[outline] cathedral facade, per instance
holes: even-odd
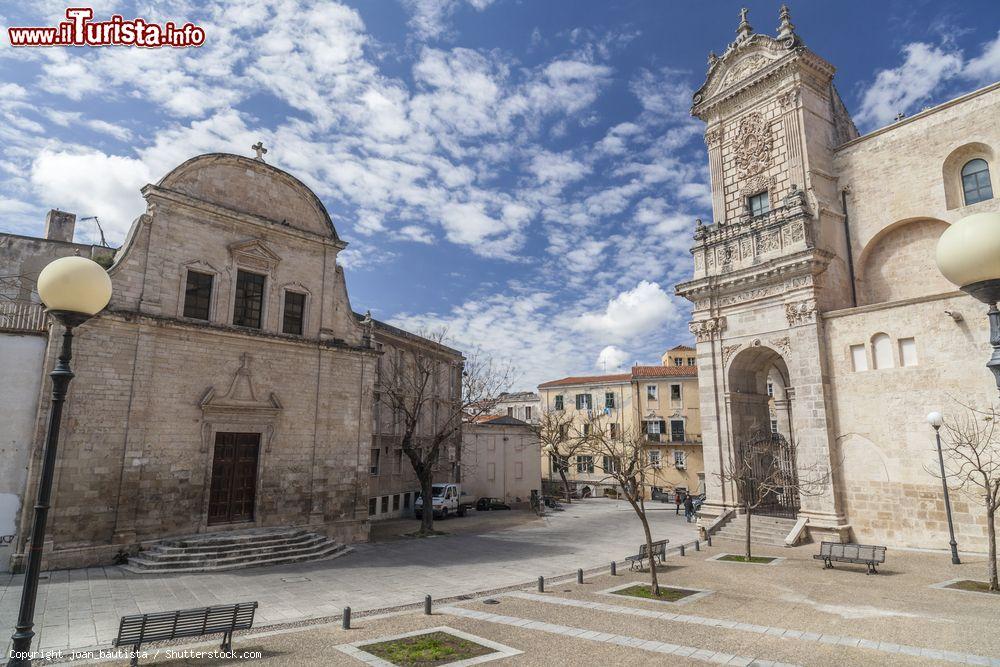
[[[793,444],[799,478],[812,476],[816,488],[781,499],[775,513],[796,520],[789,539],[830,538],[912,547],[947,547],[948,535],[933,432],[924,419],[931,410],[958,415],[966,404],[984,406],[997,399],[994,379],[984,366],[990,350],[985,307],[944,280],[934,264],[935,242],[948,225],[972,213],[999,210],[996,152],[1000,150],[1000,84],[991,85],[861,136],[834,86],[835,67],[805,47],[783,6],[776,36],[754,33],[744,11],[735,38],[721,56],[710,54],[707,80],[693,96],[692,114],[704,121],[711,180],[713,220],[697,223],[693,248],[694,276],[676,289],[694,304],[691,331],[696,337],[707,493],[701,521],[704,529],[722,520],[738,505],[737,489],[721,475],[737,446],[762,427],[775,430]],[[985,518],[975,498],[955,494],[952,505],[961,549],[985,550]]]

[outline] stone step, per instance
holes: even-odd
[[[216,549],[231,546],[244,546],[250,544],[259,544],[276,543],[300,538],[313,534],[303,529],[261,529],[228,533],[215,533],[168,539],[156,544],[164,548],[199,549]]]
[[[321,545],[328,540],[324,536],[306,533],[301,538],[275,543],[268,543],[264,545],[251,545],[211,549],[204,547],[193,549],[187,549],[154,545],[148,550],[141,552],[141,558],[162,562],[180,559],[188,559],[196,557],[208,560],[229,557],[274,554],[279,554],[285,551]]]
[[[221,559],[214,561],[195,560],[188,562],[179,562],[163,563],[144,560],[140,557],[130,558],[128,564],[121,566],[125,570],[138,574],[173,574],[222,571],[268,565],[277,565],[329,559],[349,553],[352,549],[344,545],[332,542],[321,547],[259,558]]]
[[[330,549],[316,552],[289,556],[282,556],[244,563],[220,565],[203,565],[184,567],[162,567],[146,565],[129,558],[128,565],[120,565],[122,569],[135,574],[186,574],[196,572],[222,572],[253,567],[261,567],[267,565],[289,565],[295,563],[311,562],[336,558],[350,553],[353,549],[342,544],[337,544]]]
[[[147,550],[129,558],[128,564],[121,567],[128,571],[138,573],[171,573],[217,571],[264,565],[282,564],[329,558],[347,553],[349,549],[325,536],[299,529],[253,529],[237,532],[209,534],[170,539],[150,546]]]

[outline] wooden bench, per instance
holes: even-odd
[[[114,642],[114,646],[132,646],[131,666],[138,665],[138,653],[141,645],[145,643],[222,633],[222,650],[230,651],[233,631],[251,628],[258,603],[255,601],[174,611],[125,616],[121,618],[118,635]]]
[[[823,541],[821,545],[820,554],[812,556],[816,559],[824,561],[824,569],[831,569],[833,561],[860,564],[866,564],[868,568],[867,574],[878,574],[876,565],[885,563],[886,546],[882,546],[829,542]]]
[[[643,560],[650,559],[654,565],[657,559],[661,564],[665,561],[666,553],[666,546],[669,540],[665,539],[652,542],[652,551],[650,555],[646,542],[640,545],[638,554],[626,557],[626,561],[630,563],[630,570],[642,569]]]

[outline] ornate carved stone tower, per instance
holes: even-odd
[[[693,280],[678,285],[677,292],[695,304],[691,329],[697,340],[709,516],[735,506],[735,489],[719,480],[718,473],[735,447],[756,428],[772,428],[796,443],[799,473],[814,476],[832,468],[829,390],[819,312],[852,305],[843,216],[832,159],[834,147],[858,135],[833,85],[834,67],[802,45],[783,5],[776,37],[753,33],[744,9],[733,41],[720,58],[711,52],[706,83],[694,94],[691,114],[706,122],[705,139],[709,155],[713,209],[712,224],[696,223]],[[819,534],[847,532],[835,479],[818,494],[787,499],[781,513],[808,521],[808,530]]]

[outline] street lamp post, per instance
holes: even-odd
[[[76,256],[57,259],[46,266],[39,275],[37,282],[38,293],[50,316],[64,328],[60,352],[56,365],[50,374],[52,388],[45,444],[34,512],[19,612],[7,667],[19,667],[31,664],[31,643],[34,636],[33,618],[43,551],[44,537],[52,487],[63,406],[70,381],[74,376],[71,369],[73,330],[101,311],[110,300],[112,288],[110,278],[101,266],[86,258]]]
[[[978,300],[988,305],[988,316],[990,328],[990,342],[994,352],[986,366],[995,376],[997,386],[1000,391],[1000,310],[996,307],[1000,297],[1000,212],[984,212],[968,216],[951,225],[941,236],[937,244],[936,255],[937,265],[944,277]]]
[[[957,544],[954,533],[949,494],[944,464],[939,430],[943,423],[943,418],[941,413],[935,411],[928,414],[926,420],[932,426],[935,432],[937,449],[939,459],[940,473],[942,481],[945,507],[950,539],[950,545],[953,564],[961,564],[958,553]]]

